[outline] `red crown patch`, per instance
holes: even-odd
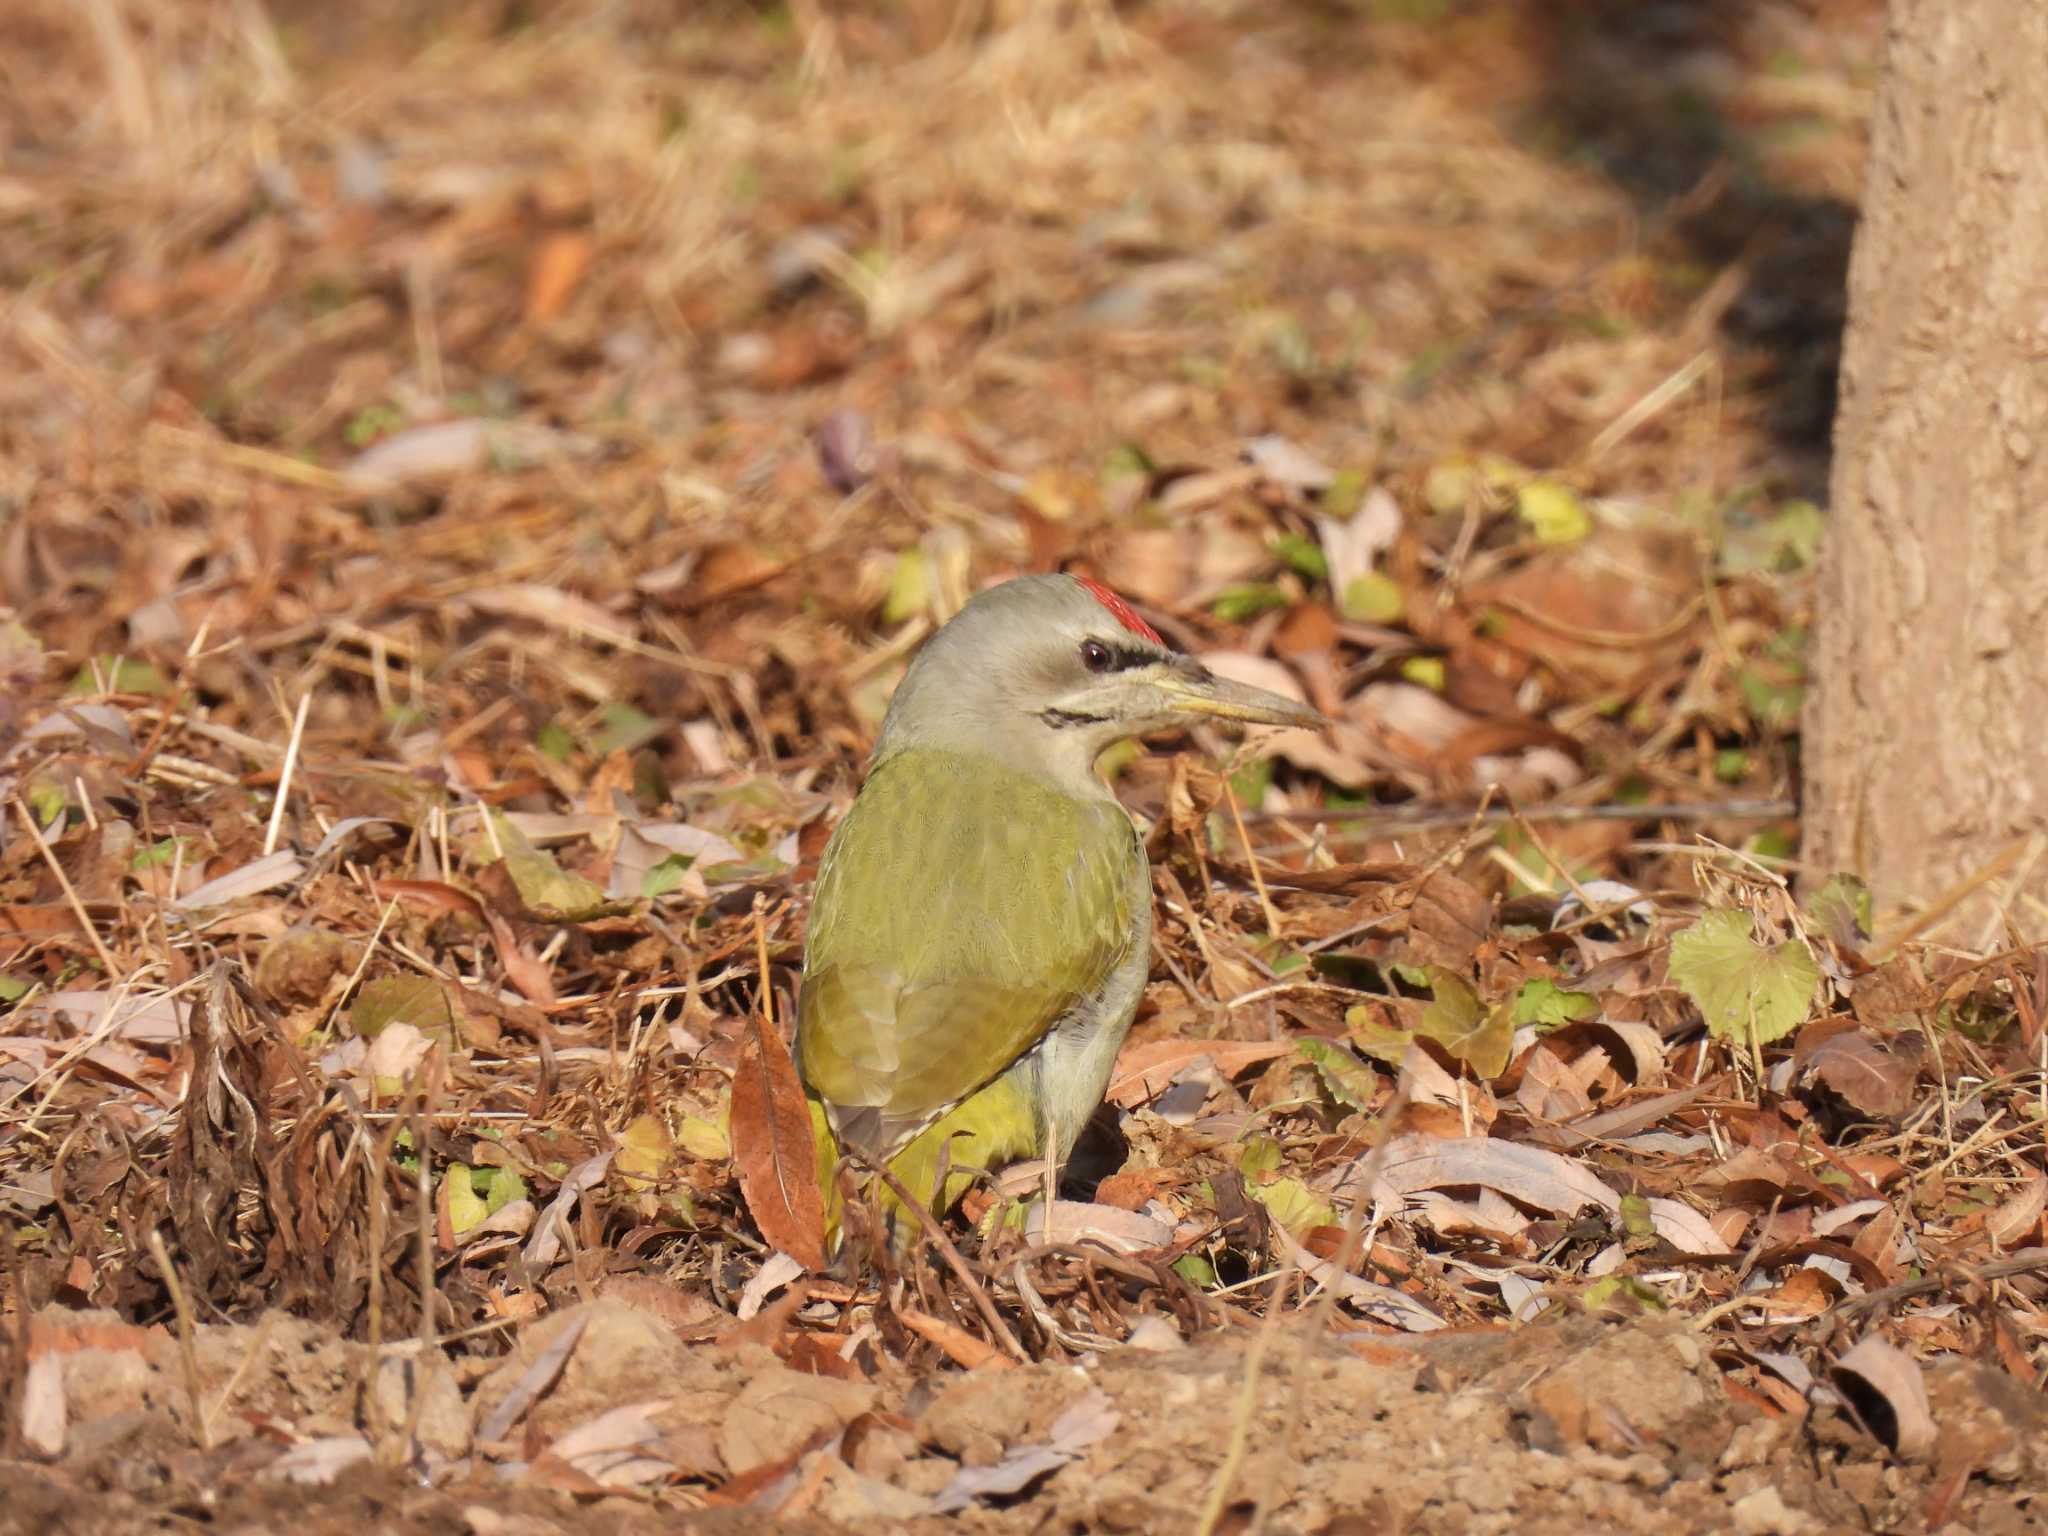
[[[1102,583],[1086,577],[1076,577],[1079,582],[1117,621],[1121,627],[1165,648],[1166,642],[1136,611],[1127,600]]]

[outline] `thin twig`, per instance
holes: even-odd
[[[1357,1190],[1347,1211],[1344,1233],[1332,1263],[1333,1278],[1341,1282],[1325,1285],[1314,1304],[1304,1336],[1299,1342],[1288,1410],[1283,1416],[1278,1461],[1282,1465],[1291,1465],[1294,1430],[1301,1417],[1307,1388],[1306,1364],[1333,1315],[1343,1276],[1349,1275],[1364,1247],[1367,1225],[1364,1213],[1371,1202],[1373,1182],[1398,1123],[1412,1096],[1411,1074],[1402,1071],[1393,1097],[1378,1117],[1378,1138],[1356,1166]],[[1246,1536],[1260,1536],[1281,1487],[1277,1479],[1261,1490]]]
[[[1268,933],[1276,942],[1280,937],[1280,919],[1259,868],[1259,856],[1252,846],[1228,774],[1221,779],[1225,796],[1267,924]]]
[[[27,805],[18,794],[13,802],[27,831],[55,877],[71,909],[87,935],[109,979],[119,974],[119,968],[100,937],[81,900],[50,846],[44,839]]]
[[[2048,1247],[2034,1247],[1979,1265],[1955,1265],[1953,1269],[1903,1282],[1842,1301],[1832,1310],[1837,1314],[1848,1314],[1888,1305],[1895,1301],[1942,1290],[1955,1283],[1980,1283],[2048,1267]]]
[[[1266,1308],[1258,1330],[1246,1352],[1240,1389],[1232,1414],[1231,1429],[1223,1459],[1216,1472],[1196,1528],[1196,1536],[1213,1536],[1224,1512],[1230,1490],[1247,1450],[1252,1420],[1256,1412],[1259,1384],[1265,1360],[1276,1330],[1286,1287],[1298,1272],[1290,1261],[1276,1272],[1268,1292]]]
[[[280,835],[312,694],[310,690],[302,695],[296,711],[281,770],[277,792],[263,847],[263,854],[267,857],[275,851]]]
[[[850,1148],[846,1155],[852,1161],[877,1176],[905,1208],[914,1213],[926,1236],[958,1279],[967,1289],[985,1323],[1004,1350],[1020,1363],[1028,1361],[1028,1356],[940,1224],[922,1204],[913,1198],[902,1182],[886,1165]]]
[[[148,1244],[171,1297],[178,1327],[178,1337],[186,1391],[194,1422],[195,1441],[201,1450],[210,1450],[212,1446],[208,1417],[203,1400],[196,1349],[195,1324],[188,1298],[171,1261],[160,1229],[151,1229]]]

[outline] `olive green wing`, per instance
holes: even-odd
[[[831,1109],[843,1132],[883,1153],[1006,1069],[1072,1008],[1099,992],[1131,944],[1139,846],[1128,818],[1113,802],[1077,800],[990,761],[912,749],[878,766],[826,848],[813,905],[799,1011],[798,1060],[807,1084]]]

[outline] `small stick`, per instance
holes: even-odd
[[[1233,1411],[1230,1435],[1222,1463],[1216,1473],[1196,1528],[1196,1536],[1213,1536],[1225,1510],[1228,1493],[1247,1450],[1252,1420],[1256,1411],[1260,1377],[1273,1336],[1277,1333],[1281,1302],[1287,1286],[1297,1272],[1291,1260],[1275,1273],[1267,1297],[1267,1306],[1258,1329],[1246,1353],[1242,1385]]]
[[[267,857],[275,851],[279,839],[312,694],[310,690],[301,696],[288,742],[275,800],[263,847],[263,854]]]
[[[420,1299],[418,1380],[414,1382],[402,1443],[408,1454],[417,1441],[417,1433],[426,1395],[424,1379],[436,1352],[436,1278],[434,1253],[436,1226],[430,1163],[429,1126],[439,1082],[440,1057],[437,1050],[422,1071],[426,1080],[413,1116],[416,1146],[417,1248]]]
[[[14,1325],[6,1391],[5,1453],[10,1460],[21,1458],[23,1444],[23,1411],[31,1352],[30,1309],[12,1223],[0,1223],[0,1247],[4,1247],[5,1265],[14,1307]]]
[[[371,1185],[368,1217],[370,1258],[367,1280],[367,1346],[365,1364],[365,1414],[373,1445],[381,1461],[387,1425],[377,1384],[383,1344],[383,1290],[384,1248],[388,1215],[387,1181],[391,1143],[404,1121],[396,1116],[383,1134],[373,1139],[373,1151],[367,1174]]]
[[[25,802],[16,794],[15,807],[30,836],[54,875],[70,907],[86,933],[110,981],[118,972],[119,968],[99,935],[74,887],[42,834]]]
[[[1295,1427],[1301,1417],[1307,1389],[1306,1364],[1334,1312],[1343,1276],[1349,1275],[1365,1246],[1367,1234],[1366,1208],[1371,1201],[1372,1184],[1401,1117],[1411,1101],[1412,1080],[1409,1074],[1402,1072],[1392,1099],[1378,1117],[1378,1138],[1355,1169],[1356,1188],[1346,1218],[1343,1235],[1332,1263],[1332,1283],[1325,1285],[1310,1312],[1305,1337],[1299,1340],[1288,1410],[1282,1421],[1279,1458],[1282,1464],[1291,1464]],[[1248,1536],[1260,1536],[1283,1485],[1277,1478],[1261,1491],[1248,1526]],[[1339,1187],[1354,1181],[1345,1178]]]
[[[918,1202],[890,1169],[856,1151],[849,1150],[847,1156],[878,1176],[903,1205],[915,1214],[925,1234],[957,1278],[968,1290],[981,1316],[1005,1351],[1020,1362],[1028,1362],[1028,1356],[937,1220]]]
[[[1229,776],[1225,774],[1222,779],[1225,796],[1267,924],[1268,932],[1273,940],[1279,941],[1281,926],[1279,917],[1259,868],[1258,856],[1250,842]]]
[[[225,1414],[249,1369],[261,1354],[268,1340],[273,1323],[279,1314],[272,1310],[265,1310],[259,1317],[253,1339],[241,1362],[216,1398],[213,1413],[216,1417]]]
[[[170,1293],[178,1325],[179,1342],[188,1399],[195,1422],[194,1429],[195,1440],[201,1450],[211,1450],[212,1444],[208,1420],[203,1400],[196,1350],[194,1321],[189,1302],[171,1261],[160,1230],[152,1228],[148,1241],[150,1250],[160,1269],[166,1286]]]
[[[1941,1290],[1956,1281],[1977,1282],[1993,1280],[2048,1267],[2048,1247],[2034,1247],[2015,1252],[2001,1259],[1974,1266],[1955,1265],[1956,1274],[1945,1272],[1900,1283],[1837,1303],[1831,1311],[1840,1314],[1847,1314],[1887,1305],[1894,1301]]]

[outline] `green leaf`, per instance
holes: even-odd
[[[534,845],[507,817],[494,810],[488,812],[509,874],[522,902],[531,913],[543,920],[573,922],[588,919],[609,911],[603,888],[587,878],[564,871],[552,856]]]
[[[1270,584],[1254,583],[1233,586],[1226,589],[1216,598],[1212,610],[1216,618],[1224,622],[1241,623],[1273,609],[1287,606],[1289,599],[1281,589]]]
[[[551,720],[540,727],[535,739],[535,747],[541,754],[558,763],[568,763],[576,751],[574,738],[570,732],[557,721]]]
[[[24,797],[39,828],[46,831],[56,827],[67,814],[69,803],[65,788],[53,779],[37,776],[28,783]]]
[[[103,682],[108,691],[116,693],[168,696],[171,691],[169,683],[154,665],[137,659],[101,655],[79,669],[68,689],[73,694],[93,694],[99,691]]]
[[[654,900],[680,886],[686,873],[694,862],[693,855],[671,854],[661,860],[646,871],[641,878],[640,896],[647,900]]]
[[[1446,686],[1446,668],[1442,657],[1412,656],[1401,662],[1400,672],[1404,679],[1418,686],[1441,693]]]
[[[1754,919],[1744,911],[1711,911],[1671,939],[1669,974],[1694,1002],[1715,1038],[1766,1043],[1785,1036],[1804,1022],[1816,998],[1821,974],[1808,946],[1794,938],[1768,951],[1754,940]]]
[[[1716,752],[1713,765],[1715,776],[1720,782],[1730,784],[1740,783],[1749,773],[1751,762],[1750,754],[1743,748],[1724,748]]]
[[[1273,757],[1257,757],[1230,775],[1230,786],[1242,810],[1256,810],[1261,808],[1273,778]]]
[[[1824,527],[1824,516],[1810,501],[1796,500],[1785,504],[1775,515],[1765,520],[1731,527],[1722,540],[1718,558],[1724,571],[1797,572],[1815,564]]]
[[[1758,667],[1744,666],[1737,670],[1737,682],[1750,715],[1759,725],[1778,730],[1791,730],[1799,724],[1804,696],[1803,683],[1779,680]]]
[[[1342,521],[1348,521],[1356,515],[1370,489],[1371,483],[1364,471],[1355,467],[1345,467],[1337,470],[1318,498],[1321,511],[1327,516]]]
[[[900,553],[893,570],[890,587],[883,607],[883,620],[891,625],[900,624],[925,611],[931,597],[931,574],[926,556],[921,548],[913,546]]]
[[[1217,1281],[1215,1270],[1207,1259],[1197,1254],[1190,1252],[1175,1260],[1171,1266],[1174,1272],[1190,1285],[1203,1290],[1213,1288]]]
[[[1776,861],[1790,863],[1797,849],[1797,842],[1793,835],[1783,828],[1765,828],[1744,843],[1744,852],[1764,862]]]
[[[1266,1175],[1276,1173],[1282,1165],[1283,1157],[1279,1143],[1271,1137],[1253,1136],[1245,1141],[1239,1165],[1248,1185]]]
[[[697,1115],[686,1115],[679,1126],[676,1141],[679,1148],[694,1158],[710,1161],[720,1161],[732,1155],[727,1131],[708,1117]]]
[[[175,860],[179,843],[178,838],[170,837],[137,849],[131,857],[131,869],[138,871],[153,868],[170,866]]]
[[[1379,1085],[1379,1077],[1340,1043],[1322,1039],[1303,1039],[1296,1042],[1300,1052],[1313,1066],[1333,1097],[1354,1110],[1368,1111],[1376,1098]]]
[[[602,723],[590,740],[590,748],[593,754],[601,757],[619,749],[630,751],[645,744],[661,733],[662,725],[632,705],[614,701],[605,705],[601,712]]]
[[[400,975],[373,979],[362,984],[350,1009],[351,1032],[364,1039],[373,1039],[392,1024],[408,1023],[427,1036],[449,1044],[454,1036],[454,1014],[446,990],[436,978],[416,975]]]
[[[0,1002],[11,1003],[17,1002],[31,990],[33,983],[21,979],[0,971]]]
[[[1648,1198],[1640,1193],[1631,1193],[1622,1195],[1619,1205],[1620,1224],[1625,1234],[1632,1238],[1643,1239],[1654,1237],[1655,1231]]]
[[[1367,572],[1349,582],[1340,596],[1339,604],[1343,617],[1354,622],[1387,625],[1397,622],[1405,611],[1405,594],[1400,586],[1384,574],[1377,572]]]
[[[1348,1008],[1345,1017],[1347,1029],[1352,1043],[1362,1054],[1397,1068],[1413,1044],[1413,1033],[1382,1021],[1374,1009],[1362,1004]]]
[[[1109,480],[1139,478],[1149,479],[1157,470],[1156,464],[1141,446],[1135,443],[1124,442],[1111,449],[1105,459],[1102,478]]]
[[[1626,1310],[1662,1312],[1666,1310],[1665,1300],[1655,1289],[1639,1279],[1611,1273],[1594,1282],[1580,1297],[1581,1304],[1586,1311]]]
[[[1316,542],[1299,533],[1288,531],[1276,535],[1271,542],[1273,553],[1298,572],[1312,580],[1327,580],[1329,573],[1328,561],[1324,552]]]
[[[1488,1010],[1468,983],[1449,969],[1434,965],[1427,968],[1432,988],[1432,1001],[1423,1009],[1418,1032],[1437,1040],[1453,1057],[1469,1065],[1481,1079],[1492,1079],[1505,1070],[1509,1058],[1514,1027],[1511,1005]]]
[[[454,1235],[459,1236],[480,1224],[492,1209],[484,1198],[480,1197],[475,1188],[471,1169],[461,1164],[452,1164],[443,1175],[442,1186],[446,1199],[450,1231]]]
[[[1339,1220],[1330,1202],[1311,1191],[1301,1179],[1289,1176],[1256,1185],[1247,1180],[1247,1193],[1264,1205],[1275,1221],[1297,1236],[1311,1227],[1339,1225]]]
[[[1581,499],[1568,488],[1554,481],[1538,479],[1523,485],[1517,493],[1517,513],[1529,526],[1539,542],[1547,544],[1565,544],[1579,542],[1591,532],[1591,519]]]
[[[1873,908],[1871,894],[1867,885],[1855,876],[1839,872],[1830,876],[1806,904],[1809,915],[1838,943],[1846,944],[1867,941],[1873,930]]]
[[[1534,1025],[1554,1028],[1569,1023],[1597,1017],[1600,1011],[1599,1001],[1594,995],[1566,990],[1546,978],[1536,978],[1525,983],[1515,994],[1514,1020],[1515,1026]]]
[[[516,1170],[504,1167],[472,1168],[470,1175],[471,1184],[485,1199],[487,1212],[494,1214],[508,1204],[528,1198],[528,1190],[522,1177]]]

